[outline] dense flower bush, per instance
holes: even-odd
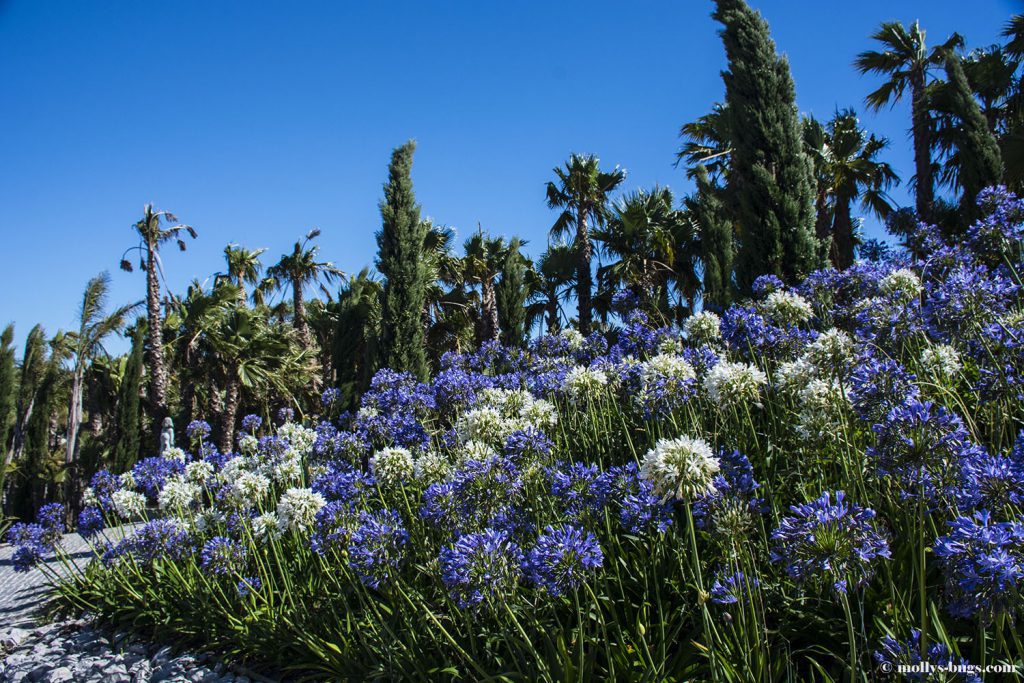
[[[571,330],[539,338],[522,350],[489,343],[472,353],[447,354],[429,382],[387,368],[377,373],[356,414],[335,414],[336,392],[323,393],[324,416],[300,424],[286,410],[274,420],[245,416],[232,453],[219,453],[208,441],[210,426],[197,421],[187,428],[189,448],[142,460],[126,473],[99,472],[91,481],[77,525],[104,560],[58,586],[66,604],[97,611],[107,619],[210,643],[246,659],[332,678],[639,678],[703,680],[870,679],[880,665],[974,661],[1024,663],[1019,634],[1024,590],[1024,397],[1024,304],[1020,287],[1023,204],[1002,188],[981,194],[982,216],[961,245],[949,245],[928,225],[908,237],[911,253],[875,248],[847,271],[819,270],[794,287],[771,276],[757,279],[753,300],[691,317],[679,329],[656,326],[623,295],[614,300],[626,316],[612,334],[584,337]],[[54,551],[65,522],[63,509],[43,508],[37,523],[12,527],[18,569],[27,569]]]

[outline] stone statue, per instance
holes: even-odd
[[[160,454],[163,455],[166,451],[174,446],[174,428],[172,419],[169,417],[165,417],[162,423],[162,427],[160,437]]]

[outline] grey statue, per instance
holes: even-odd
[[[174,428],[172,419],[169,417],[165,417],[162,423],[162,427],[160,437],[160,453],[161,455],[174,446]]]

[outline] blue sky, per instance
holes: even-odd
[[[544,183],[570,152],[591,152],[628,170],[626,189],[667,184],[681,194],[689,189],[682,170],[673,167],[679,128],[722,98],[724,57],[709,0],[643,0],[634,3],[586,2],[289,3],[188,1],[156,3],[0,0],[0,229],[5,250],[0,265],[0,323],[16,321],[19,342],[36,321],[52,332],[72,326],[84,282],[105,268],[112,273],[114,303],[141,299],[145,278],[116,270],[120,254],[133,243],[130,227],[148,201],[173,212],[201,233],[185,254],[168,252],[164,263],[176,291],[222,267],[222,247],[229,242],[267,248],[268,263],[312,227],[320,227],[322,255],[350,273],[373,263],[379,199],[391,148],[412,137],[419,145],[412,176],[423,213],[467,236],[479,222],[491,232],[524,236],[533,255],[542,251],[554,215],[544,206]],[[836,107],[857,106],[877,81],[857,75],[850,64],[856,53],[872,46],[868,36],[881,20],[921,21],[933,43],[957,30],[975,47],[994,43],[1003,24],[1022,4],[1008,0],[823,2],[754,0],[792,64],[800,110],[826,119]],[[893,140],[886,157],[905,178],[912,174],[906,105],[861,117],[866,127]],[[895,190],[896,199],[907,204],[906,189]]]

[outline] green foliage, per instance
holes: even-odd
[[[368,388],[374,369],[374,361],[380,323],[381,284],[374,280],[367,269],[363,269],[357,276],[352,276],[339,293],[336,320],[331,351],[336,372],[336,385],[342,392],[341,409],[352,410],[357,407],[359,397]]]
[[[787,60],[778,56],[766,22],[742,0],[718,0],[714,18],[725,26],[721,32],[729,67],[723,74],[730,131],[733,143],[727,187],[728,205],[733,208],[739,244],[736,260],[736,282],[740,292],[749,293],[754,278],[766,273],[775,274],[790,284],[819,266],[818,244],[814,232],[814,198],[813,167],[803,148],[802,131],[795,104],[795,91]]]
[[[126,360],[124,371],[118,391],[115,415],[115,441],[112,458],[112,470],[119,473],[129,470],[138,458],[141,450],[141,394],[144,365],[144,336],[141,326],[137,326],[133,335],[131,350]]]
[[[529,293],[527,275],[532,266],[528,258],[522,253],[521,249],[524,243],[517,237],[513,237],[509,242],[501,268],[500,279],[496,286],[496,300],[500,331],[500,340],[503,345],[511,347],[524,347],[527,340],[527,321],[526,303]]]
[[[415,199],[411,176],[411,171],[415,142],[411,140],[393,151],[389,168],[389,176],[384,188],[384,198],[380,203],[382,228],[377,234],[378,253],[377,268],[385,279],[382,304],[380,360],[381,364],[401,371],[407,371],[422,379],[427,378],[428,366],[425,351],[423,322],[427,283],[427,271],[423,256],[423,248],[427,233],[427,225],[420,221],[420,208]]]
[[[703,165],[696,168],[697,193],[685,201],[697,228],[699,243],[699,255],[702,266],[703,298],[706,306],[724,308],[732,302],[734,292],[733,269],[735,254],[735,242],[733,226],[722,200],[723,188],[710,179],[707,169]]]

